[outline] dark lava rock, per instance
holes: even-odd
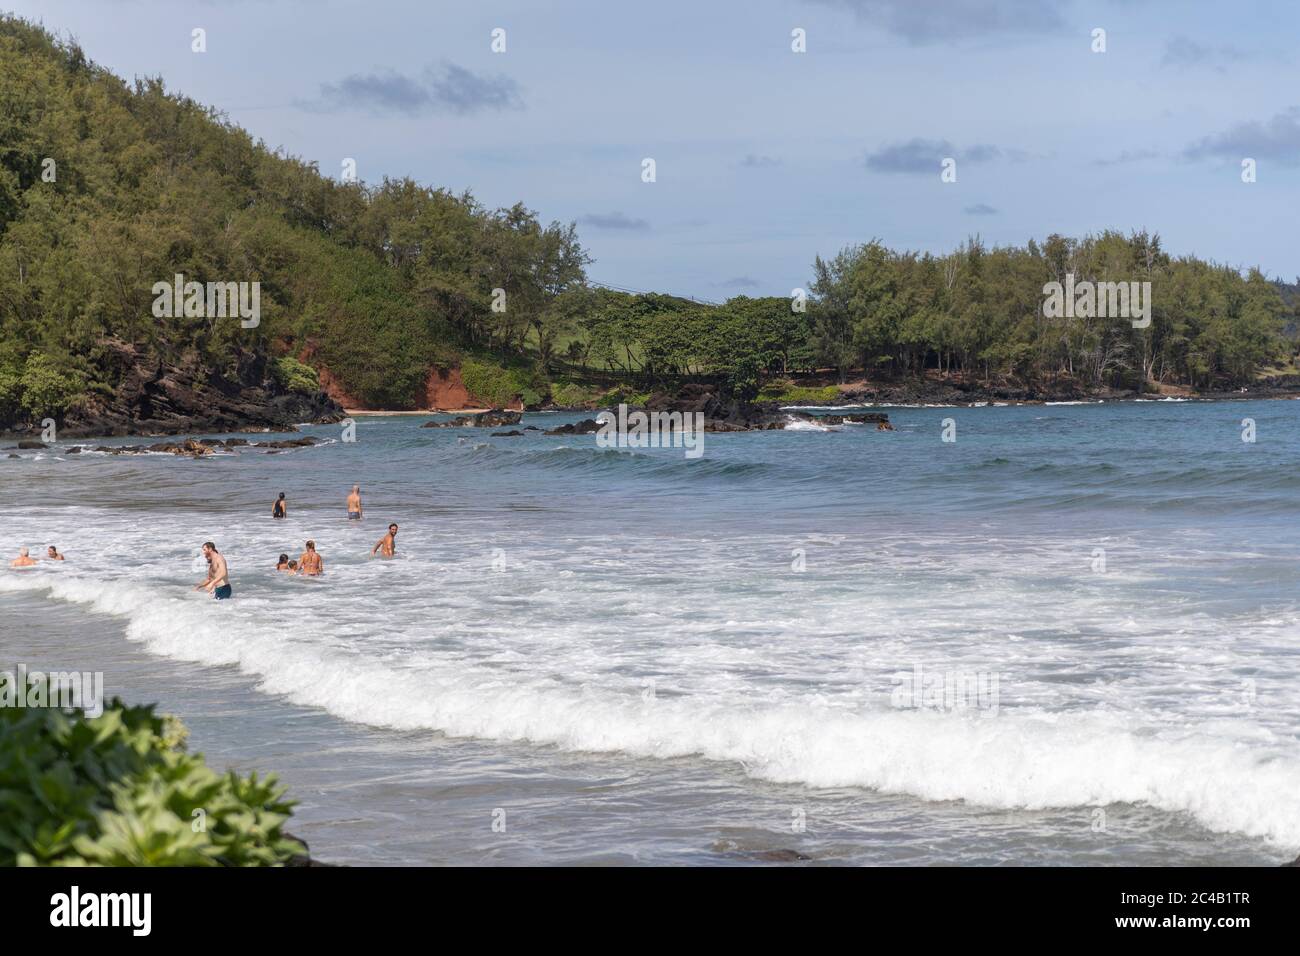
[[[278,440],[263,442],[254,442],[250,443],[252,447],[262,447],[274,449],[282,449],[314,446],[319,440],[309,436],[305,436],[297,439]]]
[[[455,418],[444,422],[430,421],[421,425],[422,428],[483,427],[496,427],[517,425],[521,423],[523,412],[500,409],[494,409],[489,411]]]
[[[79,454],[83,450],[81,446],[73,446],[67,450],[66,454]]]
[[[249,350],[236,350],[229,369],[219,374],[196,354],[188,354],[171,364],[145,348],[118,339],[106,338],[96,343],[114,387],[108,394],[94,393],[67,409],[60,424],[60,437],[150,435],[251,430],[292,430],[298,422],[336,422],[346,417],[342,407],[322,392],[309,394],[285,390],[275,379],[269,355]],[[34,422],[0,416],[0,429],[30,434],[39,430]]]
[[[37,450],[50,447],[41,441],[29,440],[23,440],[17,442],[15,447],[21,450]]]
[[[545,431],[544,435],[578,435],[595,434],[600,430],[601,424],[594,419],[587,419],[576,423],[570,423]]]
[[[524,433],[518,430],[509,430],[511,431],[495,432],[491,433],[490,437],[522,437]]]

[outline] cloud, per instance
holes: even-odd
[[[914,45],[921,45],[1003,35],[1042,34],[1065,28],[1063,12],[1068,0],[815,0],[821,3],[851,10],[863,22],[902,37]]]
[[[749,153],[740,161],[739,166],[747,168],[759,168],[776,166],[781,165],[781,160],[768,156]]]
[[[579,221],[595,229],[631,232],[643,232],[649,230],[650,226],[646,220],[632,218],[619,211],[603,214],[593,213],[582,216]]]
[[[887,146],[866,156],[866,167],[876,172],[914,174],[939,173],[943,159],[950,157],[968,162],[977,163],[998,159],[1004,155],[999,147],[987,144],[979,144],[962,151],[948,140],[930,140],[915,138],[908,141]],[[1014,150],[1012,158],[1020,158],[1022,154]]]
[[[731,278],[723,282],[719,283],[720,286],[732,288],[758,288],[761,284],[759,281],[749,276],[740,276]]]
[[[1227,63],[1233,63],[1248,59],[1249,54],[1228,44],[1212,47],[1197,43],[1185,36],[1179,35],[1167,40],[1164,54],[1161,61],[1161,66],[1182,69],[1201,67],[1212,67],[1220,72],[1224,71]]]
[[[1107,167],[1149,160],[1161,156],[1158,151],[1146,149],[1138,150],[1124,150],[1116,157],[1093,160],[1091,165],[1099,167]]]
[[[993,207],[983,203],[980,203],[963,208],[963,212],[968,215],[983,216],[997,215],[999,211]]]
[[[1243,158],[1266,159],[1288,166],[1300,165],[1300,106],[1293,106],[1265,121],[1249,121],[1236,124],[1224,132],[1204,138],[1186,147],[1183,154],[1187,159],[1196,160],[1211,158],[1238,160]]]
[[[519,88],[514,80],[504,75],[477,74],[453,63],[444,62],[436,66],[428,66],[417,79],[391,70],[375,73],[350,75],[336,83],[321,83],[319,99],[312,101],[299,101],[298,106],[320,112],[355,110],[383,114],[400,113],[412,116],[440,113],[467,115],[480,112],[524,108]]]

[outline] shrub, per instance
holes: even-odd
[[[279,385],[290,391],[312,394],[320,390],[319,377],[315,369],[287,356],[276,359],[272,365],[272,374]]]
[[[472,397],[496,407],[503,406],[520,396],[526,406],[534,406],[540,403],[546,386],[536,368],[530,365],[515,362],[505,365],[493,360],[480,357],[473,358],[466,356],[461,364],[462,381]]]
[[[21,401],[23,408],[36,417],[61,414],[82,391],[84,386],[84,377],[76,370],[57,364],[44,353],[33,352],[27,358],[22,375],[18,384],[22,394]]]
[[[293,806],[272,776],[219,774],[183,749],[184,728],[177,719],[155,717],[152,706],[128,707],[114,698],[99,717],[47,707],[0,707],[0,865],[211,866],[279,866],[306,849],[281,830]]]
[[[552,403],[557,406],[571,408],[580,407],[585,408],[590,407],[597,402],[600,397],[600,390],[595,387],[582,385],[568,381],[557,381],[552,383],[550,392]]]
[[[806,404],[811,405],[832,403],[840,397],[839,389],[833,385],[822,387],[799,386],[789,379],[777,379],[764,384],[758,393],[759,401],[774,401],[784,404]]]

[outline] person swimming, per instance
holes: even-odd
[[[47,547],[47,555],[48,559],[56,561],[65,561],[65,556],[58,552],[54,544]]]
[[[11,568],[22,568],[34,566],[37,562],[29,556],[29,549],[26,547],[22,547],[19,552],[19,556],[10,562]]]
[[[392,557],[395,553],[395,538],[398,531],[398,525],[392,522],[388,527],[388,531],[386,535],[380,539],[372,549],[372,556],[378,552],[387,557]]]
[[[217,550],[214,543],[209,541],[203,544],[202,551],[209,565],[207,576],[204,580],[195,586],[194,590],[204,589],[212,593],[215,599],[220,600],[229,599],[232,595],[232,589],[228,577],[228,568],[225,558]]]
[[[305,545],[306,549],[298,560],[298,565],[295,573],[300,573],[309,576],[317,576],[323,574],[323,560],[320,554],[316,551],[314,541],[308,540]]]
[[[277,571],[284,571],[291,570],[290,565],[290,561],[287,554],[283,553],[279,557],[277,565],[275,569]]]
[[[290,559],[287,563],[285,570],[291,572],[296,572],[298,566],[298,562],[294,559]]]
[[[287,504],[285,492],[280,492],[278,498],[273,505],[272,517],[278,519],[282,519],[287,517]]]
[[[361,520],[363,516],[363,510],[361,501],[359,485],[354,485],[349,495],[348,495],[346,504],[349,520]]]

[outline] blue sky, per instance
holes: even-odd
[[[892,246],[944,252],[976,232],[993,245],[1111,228],[1156,230],[1173,254],[1195,254],[1292,280],[1300,271],[1296,214],[1300,207],[1300,70],[1291,39],[1300,34],[1300,3],[1182,0],[660,0],[424,1],[393,0],[0,0],[0,6],[78,40],[91,58],[124,76],[161,75],[172,89],[219,108],[266,143],[317,162],[324,174],[338,176],[348,156],[366,181],[400,175],[474,195],[493,207],[522,200],[545,219],[576,220],[598,282],[721,300],[738,293],[784,295],[808,282],[812,257],[877,237]],[[941,182],[940,160],[957,158],[957,182]],[[1257,160],[1257,182],[1240,181],[1244,157]],[[206,30],[207,53],[191,52],[191,30]],[[791,52],[791,30],[805,30],[807,53]],[[657,181],[642,182],[642,160],[655,159]],[[506,52],[491,51],[493,29],[505,29]],[[1106,53],[1092,52],[1095,28],[1106,30]]]

